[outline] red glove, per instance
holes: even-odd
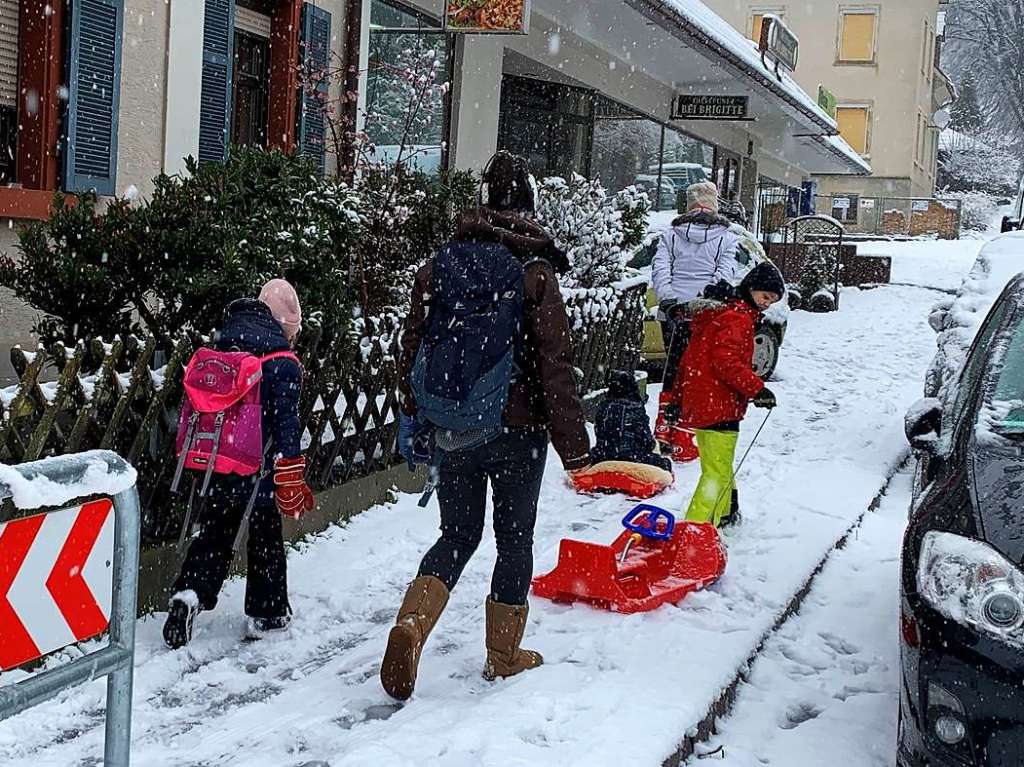
[[[294,458],[280,458],[275,462],[274,473],[274,494],[277,507],[280,513],[285,516],[297,519],[315,507],[315,500],[312,492],[307,485],[304,478],[306,463],[304,455]]]

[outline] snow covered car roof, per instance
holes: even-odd
[[[974,265],[955,295],[936,304],[929,320],[938,334],[937,341],[938,351],[927,373],[925,397],[947,397],[956,380],[976,335],[995,302],[1012,279],[1024,271],[1024,232],[1017,231],[1005,234],[992,240],[982,248]]]

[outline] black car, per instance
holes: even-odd
[[[957,384],[950,386],[943,400],[924,400],[907,415],[907,434],[919,459],[914,506],[904,541],[901,569],[901,657],[902,675],[898,759],[900,767],[963,767],[967,766],[1018,767],[1024,764],[1024,459],[1024,274],[1013,279],[993,306],[969,351]]]

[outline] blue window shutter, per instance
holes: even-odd
[[[223,162],[226,158],[229,140],[231,114],[234,23],[234,0],[206,0],[205,4],[199,138],[199,161]]]
[[[115,191],[117,155],[117,138],[123,26],[123,0],[71,0],[70,42],[68,102],[65,124],[63,161],[65,189],[72,192],[94,191],[102,195],[112,195]]]
[[[325,161],[325,122],[324,109],[329,87],[325,77],[317,85],[316,93],[309,93],[305,87],[300,94],[298,137],[298,147],[301,154],[310,158],[323,174]],[[304,72],[323,72],[329,68],[331,52],[331,14],[323,9],[305,2],[303,8],[301,45],[300,54]]]

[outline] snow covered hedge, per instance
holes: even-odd
[[[536,220],[554,237],[557,245],[567,253],[572,268],[562,281],[567,287],[578,288],[607,287],[622,279],[633,249],[641,244],[646,230],[646,219],[650,204],[646,194],[635,187],[629,187],[610,198],[599,180],[590,181],[577,174],[568,180],[557,177],[548,178],[541,182],[538,192]]]
[[[189,162],[186,177],[158,175],[148,200],[116,199],[102,207],[94,196],[82,195],[74,205],[57,195],[51,219],[26,226],[19,234],[19,258],[0,258],[0,282],[41,313],[35,331],[45,343],[61,340],[72,347],[77,339],[152,334],[166,350],[181,332],[204,333],[214,328],[230,300],[254,294],[268,278],[282,276],[296,285],[308,318],[319,322],[328,337],[348,337],[354,316],[400,310],[408,296],[411,270],[434,252],[452,233],[456,214],[474,202],[475,182],[470,174],[453,173],[434,178],[415,173],[366,173],[353,186],[322,176],[306,159],[273,151],[234,149],[225,164]]]

